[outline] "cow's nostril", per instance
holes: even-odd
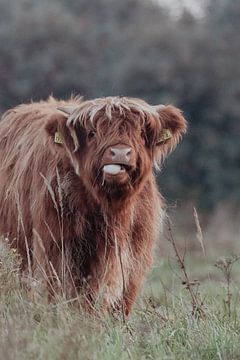
[[[132,151],[133,150],[129,148],[129,149],[126,150],[126,156],[130,156]]]
[[[116,156],[116,152],[115,149],[111,148],[110,151],[110,152],[113,158],[114,157]]]

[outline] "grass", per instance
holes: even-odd
[[[6,246],[0,248],[0,359],[52,359],[116,360],[173,359],[199,359],[210,360],[214,359],[235,360],[240,359],[240,314],[239,281],[240,261],[236,261],[230,274],[230,283],[226,282],[225,270],[218,268],[235,258],[229,258],[218,261],[218,267],[214,265],[222,253],[222,247],[218,253],[215,242],[215,251],[206,249],[206,255],[203,254],[202,247],[196,240],[198,250],[190,248],[185,255],[184,262],[185,269],[191,281],[198,280],[193,287],[195,293],[204,310],[204,316],[200,317],[193,314],[191,297],[186,284],[182,284],[182,273],[174,251],[170,243],[166,243],[157,253],[155,265],[146,282],[144,290],[137,303],[131,316],[125,324],[105,316],[91,317],[81,314],[72,304],[60,298],[56,304],[43,304],[29,301],[26,294],[19,281],[19,259],[17,253]],[[182,255],[184,251],[183,241],[179,239],[174,239]],[[230,255],[226,247],[225,257]]]

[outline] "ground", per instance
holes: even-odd
[[[173,244],[167,240],[168,235],[164,234],[164,240],[156,250],[156,260],[153,270],[146,281],[144,289],[129,319],[124,323],[122,318],[117,320],[104,316],[88,317],[82,314],[70,303],[60,298],[56,304],[45,304],[29,301],[19,282],[18,275],[18,256],[16,252],[7,248],[1,249],[0,276],[0,349],[1,359],[50,359],[118,360],[169,359],[205,359],[240,360],[240,324],[239,293],[240,279],[238,275],[240,270],[240,261],[236,261],[238,244],[235,240],[223,243],[218,239],[206,240],[202,245],[193,232],[186,241],[186,235],[180,235],[177,222],[171,231],[176,245],[181,255],[185,254],[184,267],[189,278],[187,283],[181,267],[177,260]],[[232,267],[229,278],[229,290],[226,275],[226,267]],[[192,291],[196,304],[192,299],[190,291]],[[236,235],[231,234],[231,239]],[[218,267],[214,265],[217,261]]]

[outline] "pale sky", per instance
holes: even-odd
[[[155,0],[161,4],[162,4],[170,9],[173,14],[177,16],[178,15],[186,8],[191,11],[194,15],[200,17],[204,15],[204,10],[207,4],[208,0]]]

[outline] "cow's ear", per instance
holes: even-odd
[[[163,106],[165,105],[160,105],[155,107],[159,115],[160,127],[160,131],[156,139],[156,145],[162,148],[163,155],[166,155],[172,151],[176,146],[180,140],[182,136],[186,133],[187,127],[187,123],[180,110],[172,105]]]
[[[74,151],[75,143],[74,145],[74,140],[67,125],[67,117],[63,114],[59,112],[59,114],[54,114],[48,121],[45,127],[45,129],[50,137],[50,143],[54,144],[54,146],[61,148],[67,147],[68,148],[72,151]]]

